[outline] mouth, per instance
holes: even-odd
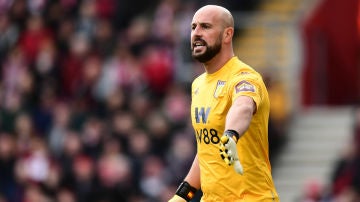
[[[193,46],[193,50],[195,51],[199,51],[205,47],[206,47],[206,42],[204,40],[198,39],[199,40],[195,40],[192,45]]]

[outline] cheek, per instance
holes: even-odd
[[[190,36],[191,42],[193,42],[195,40],[196,36],[195,34],[191,33]]]
[[[211,33],[207,35],[206,38],[203,39],[206,40],[208,44],[215,44],[216,42],[219,38],[219,37],[223,37],[221,36],[217,33]]]

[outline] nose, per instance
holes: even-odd
[[[196,26],[196,27],[192,29],[192,35],[195,36],[200,36],[201,34],[199,26]]]
[[[200,38],[201,36],[201,34],[200,29],[195,28],[191,33],[192,36],[196,38]]]

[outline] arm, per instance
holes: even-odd
[[[243,168],[241,164],[238,156],[237,149],[236,145],[240,137],[245,133],[249,126],[251,121],[252,117],[256,110],[256,105],[252,98],[245,96],[241,96],[234,100],[233,104],[230,108],[228,113],[226,117],[226,121],[224,134],[221,138],[220,147],[220,155],[227,165],[234,165],[235,171],[240,174],[243,174]]]
[[[247,96],[239,96],[234,102],[229,111],[226,118],[225,131],[228,130],[234,130],[239,134],[239,138],[245,133],[249,126],[253,115],[256,111],[256,105],[252,98],[251,98]]]
[[[200,171],[199,167],[198,156],[196,155],[194,159],[193,163],[189,171],[189,172],[185,178],[184,181],[186,181],[192,186],[197,189],[201,188],[200,187]]]
[[[184,192],[187,196],[184,198],[188,198],[190,199],[195,196],[194,195],[196,191],[200,188],[200,172],[198,159],[197,154],[194,159],[193,163],[187,175],[184,180],[180,185],[177,190],[175,195],[168,201],[171,202],[183,202],[188,201],[190,200],[185,200],[182,196]]]

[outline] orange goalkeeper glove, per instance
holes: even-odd
[[[243,173],[243,168],[241,164],[239,159],[236,145],[239,138],[239,134],[234,130],[226,130],[220,140],[220,155],[221,157],[225,162],[228,166],[234,165],[234,170],[238,173],[242,175]]]

